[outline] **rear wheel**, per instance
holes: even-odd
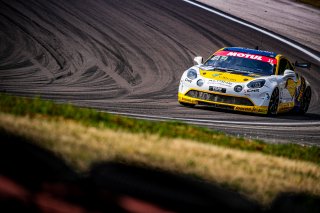
[[[311,98],[311,88],[309,87],[307,87],[305,92],[304,93],[301,101],[299,110],[299,114],[305,114],[308,110],[310,104]]]
[[[275,88],[271,96],[268,108],[268,113],[266,114],[273,116],[277,114],[279,102],[279,89],[277,88]]]

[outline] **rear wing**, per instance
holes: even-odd
[[[310,69],[311,67],[311,63],[308,62],[304,63],[303,63],[296,61],[294,64],[295,67],[305,68]]]

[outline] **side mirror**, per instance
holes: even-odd
[[[310,69],[311,67],[311,63],[301,63],[296,61],[294,64],[295,67],[305,68]]]
[[[296,76],[294,71],[288,69],[284,71],[284,76],[286,77],[290,77],[294,78]]]
[[[199,65],[203,64],[203,58],[200,56],[198,56],[194,58],[194,62],[198,63],[196,64]]]

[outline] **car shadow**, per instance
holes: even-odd
[[[87,173],[79,173],[75,171],[63,160],[52,152],[37,146],[30,140],[10,134],[0,128],[0,212],[132,212],[212,212],[216,211],[233,212],[272,212],[276,210],[280,212],[287,212],[292,210],[293,206],[298,209],[310,210],[310,196],[292,194],[279,197],[268,209],[264,209],[257,203],[250,200],[238,193],[217,185],[209,183],[192,176],[176,174],[127,162],[98,162],[91,166]],[[311,199],[311,210],[318,208],[320,204],[318,197]]]

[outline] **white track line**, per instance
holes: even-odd
[[[255,30],[264,34],[280,41],[302,52],[306,54],[319,62],[320,62],[320,57],[307,50],[302,47],[291,42],[285,39],[274,34],[263,29],[257,27],[250,24],[237,19],[220,12],[211,8],[205,7],[207,6],[202,5],[190,0],[182,0],[185,2],[193,5],[208,11],[225,18]]]
[[[282,122],[278,123],[272,122],[248,122],[236,121],[216,120],[196,119],[186,118],[170,117],[164,116],[146,115],[130,113],[125,113],[108,111],[108,113],[112,114],[125,116],[144,119],[151,120],[167,120],[178,121],[182,121],[195,124],[210,125],[215,125],[219,126],[228,124],[229,126],[230,124],[237,125],[244,125],[265,126],[273,126],[271,127],[278,126],[292,127],[294,126],[299,127],[299,126],[303,127],[310,126],[320,126],[320,121],[304,122]]]

